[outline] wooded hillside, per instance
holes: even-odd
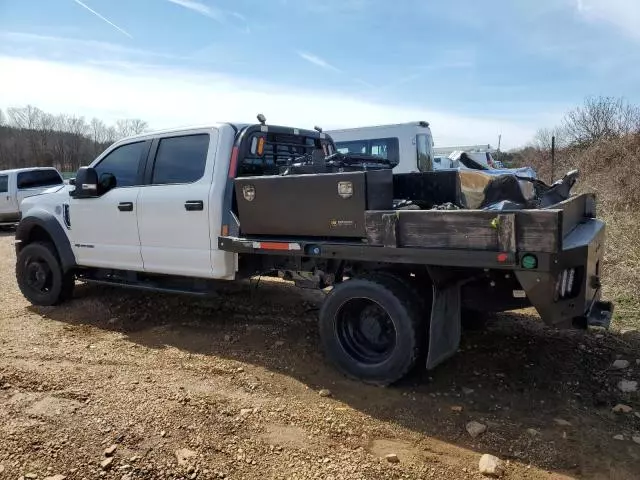
[[[120,119],[113,125],[108,125],[100,119],[94,118],[87,120],[83,116],[47,113],[34,106],[29,105],[21,108],[9,108],[6,112],[0,111],[0,170],[5,169],[32,166],[52,166],[63,172],[75,172],[80,166],[88,164],[98,154],[117,139],[144,132],[148,126],[145,121],[137,119]]]

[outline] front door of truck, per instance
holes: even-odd
[[[118,146],[109,152],[94,166],[99,178],[104,178],[105,174],[112,174],[116,180],[116,186],[97,198],[70,198],[70,214],[72,247],[79,265],[128,270],[143,271],[143,266],[138,228],[138,199],[143,178],[144,161],[151,141],[139,141]]]
[[[191,131],[187,134],[178,133],[158,138],[152,147],[145,173],[147,185],[141,188],[138,204],[138,218],[142,256],[145,272],[208,278],[212,276],[210,217],[210,190],[216,186],[213,182],[213,166],[217,141],[217,131],[209,129],[198,131]]]

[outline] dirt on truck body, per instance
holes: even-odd
[[[485,331],[464,333],[458,355],[431,373],[421,371],[392,388],[379,388],[346,379],[327,364],[319,347],[316,316],[324,293],[293,288],[290,284],[271,280],[226,286],[217,298],[195,300],[176,295],[156,295],[93,285],[78,285],[74,300],[59,307],[33,307],[23,298],[15,284],[13,234],[1,232],[0,243],[0,478],[211,479],[480,479],[479,460],[484,453],[501,459],[504,479],[640,479],[639,394],[619,390],[639,380],[640,337],[627,333],[549,329],[528,312],[501,314],[491,319]]]

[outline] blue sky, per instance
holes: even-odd
[[[537,128],[555,125],[566,110],[580,103],[586,95],[624,96],[640,104],[640,0],[625,0],[101,0],[0,0],[0,109],[31,103],[47,111],[75,113],[110,120],[124,116],[142,117],[157,128],[219,120],[251,120],[262,111],[270,121],[309,127],[319,123],[327,128],[422,120],[430,120],[437,145],[468,143],[496,143],[498,134],[503,134],[503,146],[512,147],[527,143]]]

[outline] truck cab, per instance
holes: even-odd
[[[323,133],[283,127],[223,123],[205,126],[154,132],[123,139],[110,146],[87,167],[81,168],[71,185],[61,187],[56,191],[26,200],[23,205],[24,214],[16,235],[20,245],[27,245],[35,239],[45,239],[54,245],[66,271],[74,271],[76,275],[90,277],[103,276],[110,272],[127,272],[129,280],[134,274],[172,275],[193,279],[234,280],[236,272],[236,255],[218,249],[218,241],[223,223],[228,226],[233,223],[232,212],[223,211],[230,172],[235,176],[273,173],[292,159],[316,149],[328,149],[329,138]],[[52,292],[50,301],[56,300]]]
[[[37,195],[52,187],[58,186],[63,184],[63,179],[59,172],[54,168],[48,167],[33,167],[0,171],[0,224],[15,224],[20,221],[21,213],[21,204],[24,199],[31,196]]]

